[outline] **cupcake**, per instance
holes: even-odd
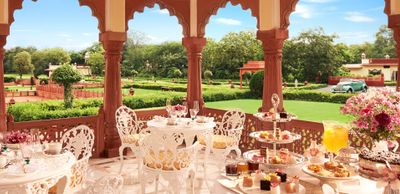
[[[254,185],[256,186],[260,186],[260,181],[263,180],[266,175],[266,174],[259,170],[252,174],[253,178],[254,176]]]

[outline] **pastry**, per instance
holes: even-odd
[[[280,190],[279,183],[271,183],[271,192],[269,193],[274,194],[280,194]]]
[[[329,161],[324,163],[324,167],[326,170],[333,171],[336,169],[337,165],[336,163]]]
[[[243,179],[243,187],[252,187],[253,185],[253,180],[251,176],[244,176]]]
[[[280,178],[282,183],[288,182],[287,181],[287,174],[283,172],[279,171],[276,172],[276,173]]]
[[[260,188],[261,190],[270,191],[271,189],[271,184],[270,179],[268,179],[269,177],[267,176],[265,177],[263,178],[265,179],[260,180]]]
[[[314,164],[309,164],[307,168],[315,173],[318,173],[322,171],[322,167],[320,165]]]
[[[285,112],[280,112],[279,114],[280,118],[284,118],[284,119],[288,118],[288,114]]]
[[[276,174],[278,173],[270,173],[269,175],[271,179],[271,181],[270,179],[271,183],[277,183],[277,184],[281,183],[281,177]]]
[[[269,136],[269,132],[267,131],[261,131],[259,137],[265,139],[267,139]]]
[[[350,173],[347,169],[343,168],[337,168],[334,172],[334,176],[337,177],[349,177],[350,175]]]
[[[263,180],[266,175],[266,174],[259,170],[256,171],[256,172],[251,175],[254,176],[254,185],[256,186],[260,186],[260,181]]]

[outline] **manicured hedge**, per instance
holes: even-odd
[[[305,101],[324,102],[337,103],[344,104],[347,100],[347,99],[356,94],[353,94],[341,93],[335,94],[326,92],[322,92],[306,90],[287,90],[283,92],[284,99],[287,100],[298,100]]]
[[[384,85],[387,86],[395,86],[398,84],[394,81],[385,81]]]
[[[13,116],[15,121],[24,121],[37,120],[50,119],[74,117],[97,115],[99,107],[103,104],[102,99],[75,99],[73,109],[65,109],[62,101],[52,101],[34,102],[18,103],[9,107],[7,112]],[[123,104],[133,109],[138,109],[156,107],[164,107],[167,99],[171,99],[173,104],[180,103],[186,95],[185,93],[173,93],[167,94],[161,96],[158,94],[149,94],[144,97],[126,96],[123,99]],[[203,99],[208,102],[215,101],[230,100],[247,98],[251,98],[250,92],[247,90],[240,90],[222,89],[218,91],[203,91]]]
[[[4,82],[6,83],[15,82],[16,81],[16,77],[12,76],[4,76]]]

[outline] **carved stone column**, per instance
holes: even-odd
[[[120,141],[116,127],[115,115],[116,109],[122,105],[121,77],[120,69],[120,65],[122,57],[122,52],[124,43],[126,40],[126,33],[105,32],[100,35],[100,39],[103,44],[105,51],[105,69],[104,92],[104,119],[105,151],[105,155],[108,157],[118,156],[118,148],[120,145]]]
[[[4,59],[5,51],[4,47],[6,43],[6,39],[8,37],[5,35],[0,35],[0,81],[1,79],[0,84],[0,131],[5,131],[7,130],[6,119],[6,105],[4,87]]]
[[[281,102],[278,108],[280,112],[283,108],[282,82],[282,51],[284,42],[288,37],[288,31],[285,29],[273,29],[275,30],[261,31],[257,31],[257,37],[262,43],[264,51],[264,59],[265,63],[264,76],[263,97],[263,101],[261,109],[264,112],[268,110],[273,107],[271,100],[272,94],[276,93],[281,98]]]
[[[200,109],[202,109],[204,102],[202,95],[202,80],[201,75],[202,51],[206,43],[206,38],[192,37],[185,37],[182,41],[187,53],[188,66],[188,70],[187,93],[187,100],[189,107],[193,107],[194,100],[199,102]]]
[[[399,58],[398,64],[397,77],[397,85],[396,90],[399,91],[400,91],[400,25],[399,27],[393,28],[392,27],[393,32],[393,36],[396,42],[397,54],[397,58]]]

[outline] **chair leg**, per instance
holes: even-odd
[[[155,180],[155,194],[158,194],[159,181],[160,175],[156,175]]]
[[[190,185],[191,193],[193,194],[195,193],[194,188],[195,190],[195,184],[194,186],[195,182],[194,184],[195,178],[195,171],[191,170],[189,172]]]
[[[147,178],[143,173],[140,180],[141,188],[141,194],[145,194],[145,190],[147,181]]]
[[[124,147],[121,146],[119,149],[120,161],[120,167],[119,174],[121,174],[123,166],[124,161],[124,157],[123,153],[124,151]]]

